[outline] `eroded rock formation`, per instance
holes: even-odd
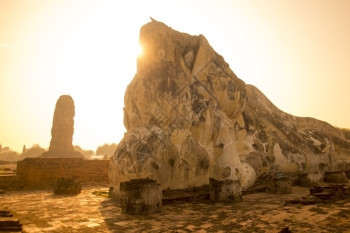
[[[61,95],[57,101],[54,113],[52,126],[51,133],[51,139],[50,144],[49,151],[42,154],[40,157],[76,157],[83,158],[82,154],[74,150],[72,143],[74,130],[74,119],[75,111],[74,102],[71,96],[67,95]]]
[[[222,57],[213,50],[203,35],[193,36],[175,31],[164,24],[155,20],[140,28],[140,42],[144,48],[143,55],[138,58],[138,71],[125,93],[124,124],[127,130],[114,155],[111,159],[109,174],[114,193],[118,191],[120,182],[136,178],[150,178],[158,181],[164,189],[183,189],[201,186],[209,183],[209,179],[238,181],[244,189],[250,187],[261,174],[273,171],[294,173],[332,169],[336,166],[346,166],[350,152],[350,142],[344,139],[336,129],[327,123],[308,118],[298,118],[280,111],[255,87],[247,85],[234,74]]]

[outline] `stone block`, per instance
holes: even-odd
[[[22,224],[21,224],[19,219],[13,218],[13,214],[10,211],[6,210],[0,210],[0,232],[22,232]]]
[[[330,172],[325,172],[324,179],[325,182],[330,183],[347,183],[348,181],[348,180],[347,176],[346,176],[344,171],[328,171]]]
[[[15,219],[10,217],[6,217],[4,218],[0,218],[0,232],[22,232],[22,224],[21,224],[19,219]]]
[[[322,182],[323,184],[323,180],[324,176],[323,173],[319,172],[315,172],[311,173],[302,173],[298,174],[298,177],[296,183],[297,185],[309,187],[321,184]]]
[[[210,199],[214,201],[242,201],[242,193],[240,180],[235,180],[227,179],[220,181],[210,178],[209,184],[210,186]]]
[[[289,177],[284,177],[276,180],[276,185],[278,192],[278,193],[283,194],[287,194],[292,193],[292,188],[291,181]]]
[[[154,180],[148,179],[133,179],[126,182],[120,182],[120,193],[122,213],[125,213],[139,215],[146,215],[157,212],[161,212],[162,200],[162,192],[161,185]]]
[[[350,179],[350,171],[345,171],[345,174],[348,179]]]
[[[285,176],[281,173],[276,173],[276,174],[269,176],[266,180],[266,192],[268,193],[283,194],[287,194],[292,193],[292,183],[290,177],[286,176]]]
[[[81,190],[81,186],[80,182],[76,179],[72,178],[68,178],[63,177],[56,179],[54,186],[54,194],[65,195],[75,195],[80,194]]]

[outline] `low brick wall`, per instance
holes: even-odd
[[[4,174],[0,175],[0,189],[11,190],[15,190],[20,189],[20,187],[18,183],[18,180],[16,174]]]
[[[52,187],[56,179],[61,177],[76,178],[83,184],[103,184],[108,185],[109,181],[108,176],[109,160],[86,160],[79,158],[27,158],[21,161],[18,161],[17,166],[17,176],[19,184],[23,187]]]

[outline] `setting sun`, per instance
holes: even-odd
[[[141,44],[137,44],[136,51],[136,53],[135,53],[137,57],[142,56],[143,50],[143,48]]]

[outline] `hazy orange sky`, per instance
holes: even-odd
[[[36,143],[45,148],[49,146],[53,113],[56,102],[60,95],[69,94],[74,98],[76,111],[73,144],[83,148],[95,150],[97,146],[106,143],[118,143],[126,130],[123,125],[123,100],[126,87],[136,73],[136,60],[138,36],[140,27],[150,21],[149,16],[165,23],[174,29],[195,35],[203,34],[215,50],[223,56],[237,76],[247,83],[255,85],[281,110],[299,116],[308,116],[323,120],[340,127],[350,128],[350,1],[346,0],[206,0],[197,1],[179,0],[174,1],[62,0],[0,0],[0,144],[21,152],[23,145],[29,147]]]

